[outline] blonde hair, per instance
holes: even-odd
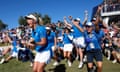
[[[38,23],[39,25],[43,25],[43,21],[41,17],[38,17]]]

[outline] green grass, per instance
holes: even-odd
[[[32,72],[32,70],[29,66],[29,62],[22,62],[15,60],[17,59],[13,59],[11,60],[7,63],[1,64],[0,67],[0,72]]]
[[[13,59],[7,63],[1,64],[0,67],[0,72],[32,72],[32,68],[28,65],[30,65],[30,62],[22,62],[15,60],[17,59]],[[46,71],[47,72],[87,72],[86,65],[84,65],[83,69],[79,69],[77,68],[79,63],[79,61],[74,61],[72,65],[72,67],[68,67],[67,64],[68,63],[64,60],[61,61],[59,66],[56,66],[56,67],[52,65],[54,61],[52,59],[51,62],[47,65],[45,69]],[[120,64],[116,63],[117,64],[114,64],[110,61],[106,60],[106,58],[104,58],[103,63],[103,72],[120,72]]]
[[[11,44],[8,43],[0,43],[0,46],[7,46]]]

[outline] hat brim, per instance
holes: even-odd
[[[94,25],[86,25],[84,26],[92,27]]]
[[[74,20],[74,21],[79,22],[81,22],[79,20],[75,19]]]
[[[91,22],[93,21],[97,21],[95,20],[93,20],[92,18]]]
[[[26,19],[34,19],[27,16],[23,17]]]

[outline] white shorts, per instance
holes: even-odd
[[[11,52],[11,56],[14,57],[16,57],[17,59],[18,55],[18,52]]]
[[[66,51],[70,51],[71,52],[73,48],[73,44],[64,44],[64,46],[63,50]]]
[[[55,51],[55,46],[50,47],[52,48],[52,51]],[[56,46],[56,48],[57,48],[57,47]]]
[[[57,47],[60,48],[62,51],[64,47]]]
[[[74,37],[73,42],[75,46],[75,47],[84,48],[85,46],[85,41],[84,37],[77,37],[79,38],[75,38]]]
[[[35,62],[46,63],[47,64],[49,62],[50,58],[50,51],[48,50],[49,51],[37,52],[36,54],[34,62],[35,60]]]

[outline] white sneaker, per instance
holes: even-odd
[[[110,60],[110,57],[107,57],[107,60]]]
[[[55,66],[59,65],[59,61],[58,63],[57,61],[52,64]]]
[[[79,56],[76,56],[76,60],[80,59],[79,58]]]
[[[117,61],[115,58],[112,62],[112,63],[116,63]]]
[[[2,64],[6,61],[5,60],[3,57],[0,62],[0,64]]]
[[[83,59],[83,62],[87,62],[87,56],[85,55]]]
[[[71,67],[72,65],[72,64],[68,59],[68,66]]]
[[[33,63],[30,63],[30,67],[34,66],[33,65]]]
[[[93,68],[93,70],[96,70],[97,67],[94,65]]]
[[[80,62],[79,66],[78,67],[78,68],[82,68],[83,64],[83,62]]]

